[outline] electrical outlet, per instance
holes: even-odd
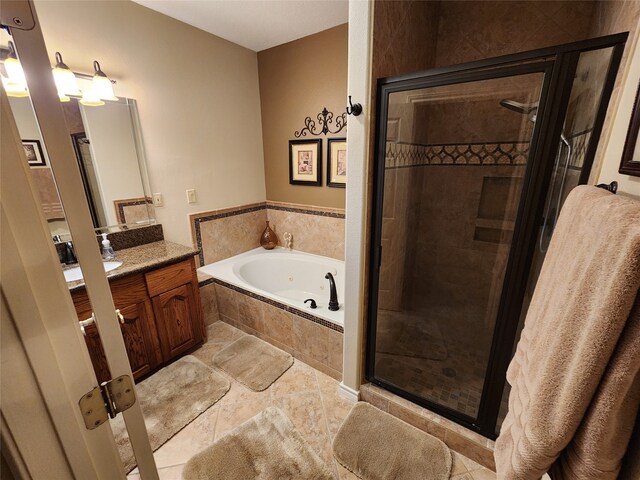
[[[162,193],[154,193],[153,196],[153,202],[154,206],[158,207],[162,207],[164,205]]]
[[[195,203],[197,202],[196,191],[195,189],[188,189],[187,191],[186,189],[187,200],[189,204]]]

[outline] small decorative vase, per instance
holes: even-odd
[[[268,250],[272,250],[277,246],[278,242],[278,237],[276,233],[271,229],[269,225],[269,221],[266,221],[266,227],[261,236],[260,241],[260,245],[264,248]]]

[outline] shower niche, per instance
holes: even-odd
[[[602,127],[627,35],[617,35],[379,80],[377,94],[378,115],[374,176],[374,198],[371,243],[366,379],[491,438],[495,438],[507,406],[506,372],[551,235],[563,202],[572,188],[588,181]]]

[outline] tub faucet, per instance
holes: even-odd
[[[329,280],[330,290],[330,297],[328,309],[331,311],[335,311],[339,310],[339,305],[337,297],[337,292],[334,277],[329,271],[324,277]]]
[[[292,245],[293,237],[291,233],[287,232],[285,232],[283,236],[284,238],[285,243],[284,248],[287,249],[292,250]]]

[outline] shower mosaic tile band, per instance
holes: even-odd
[[[529,142],[515,142],[501,142],[431,145],[426,145],[390,142],[386,142],[385,168],[397,168],[432,165],[460,165],[471,166],[504,165],[519,166],[526,165],[529,153]],[[583,166],[587,148],[591,137],[591,129],[571,135],[569,139],[572,149],[569,167],[579,168]]]
[[[396,168],[431,165],[463,165],[470,166],[475,165],[479,166],[488,165],[525,165],[529,154],[529,142],[483,143],[478,143],[443,145],[425,145],[387,142],[386,149],[385,168]]]

